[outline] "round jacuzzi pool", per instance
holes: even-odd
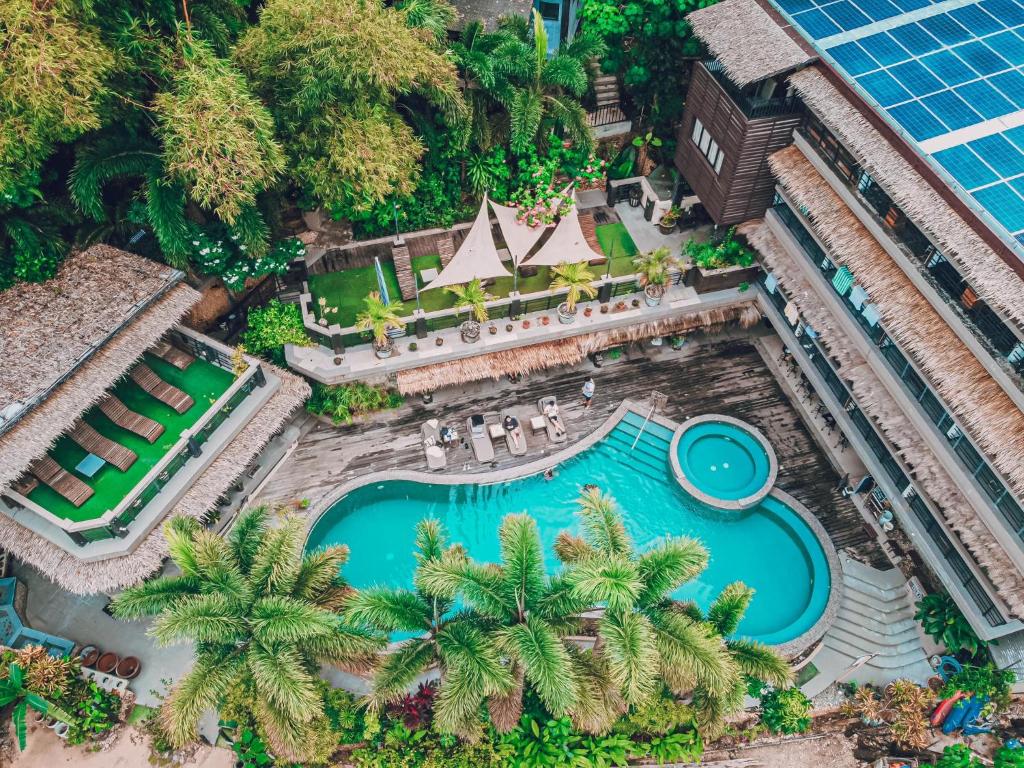
[[[733,418],[720,415],[707,415],[688,420],[675,433],[670,454],[674,474],[685,491],[706,504],[722,509],[746,509],[760,502],[769,492],[774,484],[777,473],[777,462],[772,448],[763,435],[752,426]]]

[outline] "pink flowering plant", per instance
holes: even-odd
[[[254,258],[246,253],[246,246],[237,242],[237,236],[229,236],[218,238],[204,232],[196,232],[192,239],[193,252],[192,261],[202,274],[220,277],[230,291],[237,292],[244,289],[246,278],[257,278],[270,274],[284,274],[291,261],[305,255],[305,245],[295,237],[278,241],[265,255]]]
[[[591,152],[564,146],[554,142],[549,154],[542,158],[532,151],[519,159],[520,171],[516,176],[517,187],[508,197],[508,205],[519,209],[518,220],[532,227],[544,226],[554,223],[557,218],[568,213],[573,205],[571,195],[563,195],[565,188],[571,183],[578,187],[588,186],[605,177],[606,163]]]

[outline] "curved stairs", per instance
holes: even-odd
[[[823,638],[822,646],[811,662],[820,672],[802,687],[807,695],[814,696],[840,677],[845,681],[883,685],[901,677],[923,684],[933,673],[923,646],[917,623],[914,619],[915,608],[902,573],[897,569],[879,571],[841,554],[843,577],[843,593],[835,621]],[[849,672],[850,668],[867,655],[872,658]]]

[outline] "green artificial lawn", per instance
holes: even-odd
[[[82,417],[101,434],[134,451],[139,456],[126,473],[107,463],[91,479],[76,473],[73,469],[88,453],[68,437],[61,437],[50,454],[60,465],[91,487],[95,492],[82,506],[77,508],[53,490],[41,483],[28,498],[59,517],[76,522],[96,519],[107,511],[116,507],[180,438],[183,431],[193,426],[234,381],[232,373],[198,358],[184,372],[162,360],[146,354],[145,361],[161,379],[189,393],[196,403],[182,415],[147,394],[126,375],[112,390],[130,409],[156,420],[165,426],[165,432],[152,444],[138,436],[113,424],[98,408],[91,409]]]
[[[315,300],[313,309],[320,315],[319,298],[326,298],[328,307],[338,307],[338,312],[329,312],[326,316],[331,324],[337,323],[343,328],[354,325],[357,314],[365,308],[364,299],[372,291],[379,290],[375,267],[371,265],[322,275],[312,275],[309,279],[310,290]],[[596,236],[605,254],[613,253],[610,275],[616,277],[635,273],[631,261],[638,250],[622,222],[596,226]],[[455,295],[442,288],[425,290],[420,292],[420,305],[424,311],[430,312],[451,308],[455,303]],[[549,288],[552,279],[549,267],[540,267],[536,275],[519,278],[518,289],[521,294],[540,292]],[[382,270],[390,298],[393,302],[401,300],[401,293],[393,262],[382,263]],[[435,253],[412,258],[412,267],[416,274],[427,268],[441,269],[440,256]],[[513,277],[497,278],[494,283],[486,288],[487,292],[497,297],[506,297],[513,290]],[[416,307],[416,301],[403,301],[403,315],[409,315]],[[607,265],[592,268],[596,279],[606,273]]]

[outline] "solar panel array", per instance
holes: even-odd
[[[883,113],[960,185],[1001,226],[1024,246],[1024,19],[1024,0],[772,0],[820,51]]]

